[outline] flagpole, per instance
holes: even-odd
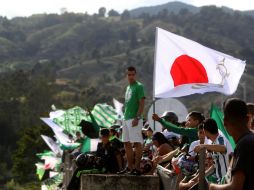
[[[153,78],[153,113],[155,113],[155,104],[156,100],[155,95],[155,86],[156,70],[156,65],[157,49],[157,45],[158,31],[158,27],[156,27],[155,42],[154,58],[154,63]],[[153,123],[153,128],[154,130],[152,131],[155,131],[155,120]]]

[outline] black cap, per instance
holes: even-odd
[[[92,123],[84,120],[82,120],[78,126],[81,126],[82,133],[86,136],[90,138],[98,138],[99,136],[98,132],[97,131],[96,132]]]
[[[114,129],[115,130],[121,127],[119,126],[121,125],[117,125],[115,124],[111,126],[110,129]]]
[[[162,114],[161,118],[167,119],[171,121],[172,122],[178,122],[178,117],[175,112],[171,111],[166,111]]]
[[[100,135],[103,136],[109,136],[110,132],[109,129],[103,128],[100,130]]]

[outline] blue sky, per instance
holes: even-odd
[[[60,8],[66,8],[70,12],[87,12],[90,14],[97,12],[100,7],[106,7],[108,11],[110,9],[114,9],[121,12],[125,9],[131,9],[143,6],[147,6],[163,4],[172,1],[170,0],[0,0],[0,16],[6,16],[10,18],[17,16],[29,16],[33,14],[42,13],[60,13]],[[245,0],[180,0],[183,2],[193,5],[198,6],[209,5],[226,6],[232,8],[236,10],[254,10],[254,2]]]

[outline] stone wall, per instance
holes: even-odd
[[[156,176],[140,176],[120,175],[112,175],[92,174],[85,174],[81,176],[81,179],[80,190],[160,190],[160,185],[159,178]]]

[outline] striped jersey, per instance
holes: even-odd
[[[214,160],[214,166],[216,170],[216,175],[218,182],[220,182],[222,178],[226,175],[229,163],[229,154],[233,152],[232,146],[231,145],[225,136],[221,134],[219,134],[215,140],[215,141],[212,142],[212,144],[219,145],[224,145],[226,148],[226,153],[214,152],[212,152],[213,162]]]

